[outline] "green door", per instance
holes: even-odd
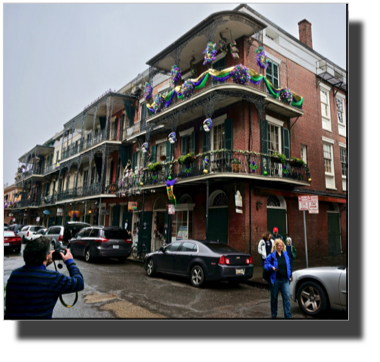
[[[56,218],[51,216],[50,216],[48,220],[48,227],[55,225]]]
[[[140,212],[140,222],[139,237],[139,241],[140,241],[145,244],[146,252],[150,252],[151,248],[151,236],[152,216],[152,212],[150,211],[144,211],[144,221],[142,218],[142,212]]]
[[[228,208],[216,208],[212,209],[209,209],[209,219],[208,232],[208,236],[206,236],[208,240],[217,241],[228,244]]]
[[[276,227],[279,229],[279,234],[281,234],[285,241],[286,233],[286,210],[284,209],[274,209],[268,208],[267,211],[267,230],[272,233],[273,232],[273,228]]]
[[[85,221],[86,223],[90,223],[90,215],[86,215],[85,217]]]
[[[71,219],[71,217],[70,216],[66,216],[65,219],[65,221],[66,223],[70,221]]]
[[[112,226],[121,226],[119,225],[120,215],[120,205],[114,205],[112,211]]]
[[[132,213],[130,212],[123,212],[122,227],[124,228],[126,221],[128,224],[127,231],[128,229],[131,233],[133,229],[132,226]]]
[[[329,251],[329,255],[338,255],[341,253],[340,242],[341,235],[340,232],[339,217],[339,213],[328,213],[328,231]]]
[[[56,216],[56,223],[54,224],[58,225],[62,225],[62,216],[58,216],[57,218]]]

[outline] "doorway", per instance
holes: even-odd
[[[208,240],[217,241],[228,244],[228,197],[222,190],[218,190],[213,192],[210,196],[209,201],[209,214],[208,235],[205,236]]]
[[[328,233],[329,251],[329,255],[337,255],[341,254],[341,242],[340,221],[340,217],[338,205],[335,203],[329,203],[327,211],[328,227]]]
[[[267,230],[272,233],[274,227],[277,227],[279,231],[279,234],[283,236],[284,240],[287,235],[287,216],[286,201],[282,196],[270,195],[267,200]]]

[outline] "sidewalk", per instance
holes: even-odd
[[[308,257],[308,268],[326,266],[347,266],[347,254],[342,254],[337,256],[313,257]],[[262,273],[263,269],[262,267],[262,263],[254,266],[254,273],[252,278],[247,281],[249,285],[262,288],[269,288],[268,283],[262,279]],[[293,267],[294,271],[306,268],[306,262],[305,258],[297,258],[294,260]],[[139,263],[143,263],[143,259],[135,259],[131,256],[127,259]]]

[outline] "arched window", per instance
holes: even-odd
[[[283,196],[269,195],[267,201],[267,208],[279,208],[286,209],[286,202]]]
[[[181,197],[179,200],[178,204],[192,204],[193,202],[191,196],[187,194],[186,194],[182,196]]]
[[[220,190],[216,190],[218,191],[214,191],[210,196],[209,201],[209,207],[228,207],[228,198],[226,194],[222,191]]]
[[[156,211],[166,211],[166,204],[164,200],[162,199],[164,198],[161,198],[157,199],[154,205],[153,210]]]

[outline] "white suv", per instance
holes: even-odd
[[[28,226],[24,226],[19,232],[18,235],[21,239],[21,242],[24,243],[32,240],[32,235],[33,235],[41,229],[45,228],[42,226],[30,225],[26,225]]]

